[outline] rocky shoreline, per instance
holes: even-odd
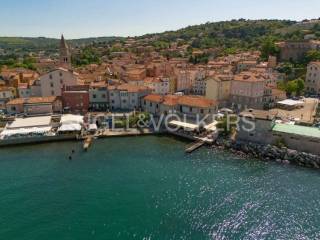
[[[243,142],[237,142],[220,138],[216,142],[216,146],[220,149],[228,150],[235,154],[243,157],[248,156],[263,160],[264,161],[272,161],[284,164],[292,164],[305,167],[311,168],[320,169],[320,156],[307,153],[301,152],[284,147],[280,148],[276,146],[270,145],[263,145],[255,143]]]

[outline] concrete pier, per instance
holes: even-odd
[[[200,140],[200,141],[195,142],[187,146],[185,151],[187,152],[185,153],[191,153],[196,150],[203,146],[205,143],[205,142]]]

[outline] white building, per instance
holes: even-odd
[[[135,86],[128,84],[122,84],[124,85],[116,86],[111,86],[108,88],[109,92],[109,100],[110,110],[132,110],[137,109],[141,107],[141,99],[145,96],[151,93],[150,89],[146,87]]]
[[[165,95],[169,93],[170,89],[170,82],[169,78],[159,77],[151,77],[144,79],[144,86],[148,87],[153,90],[151,91],[156,94]]]
[[[27,98],[31,97],[31,90],[28,85],[29,84],[19,84],[18,89],[18,96],[21,98]]]
[[[41,97],[42,93],[41,95],[41,90],[40,79],[35,81],[34,81],[33,85],[30,86],[31,94],[32,97]]]
[[[72,86],[77,85],[78,81],[78,74],[72,71],[73,70],[68,70],[64,68],[59,68],[42,75],[40,78],[41,93],[42,97],[55,96],[61,96],[61,91],[64,86]]]
[[[90,109],[100,111],[102,110],[105,111],[108,109],[109,105],[109,97],[107,85],[103,83],[101,84],[97,83],[95,84],[91,84],[89,90],[89,99]]]

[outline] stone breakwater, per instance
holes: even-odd
[[[280,148],[276,146],[270,145],[263,145],[255,143],[243,142],[236,142],[228,140],[223,139],[219,139],[215,142],[218,148],[229,150],[233,153],[242,156],[248,156],[260,159],[266,161],[273,161],[285,164],[293,164],[305,167],[320,169],[320,156],[307,153],[301,152],[284,147]]]

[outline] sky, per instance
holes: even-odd
[[[316,18],[320,18],[320,0],[0,0],[0,36],[49,37],[59,38],[62,33],[69,39],[77,38],[107,36],[137,36],[149,33],[162,32],[168,30],[176,30],[190,25],[243,18],[248,19],[282,19],[299,20]]]

